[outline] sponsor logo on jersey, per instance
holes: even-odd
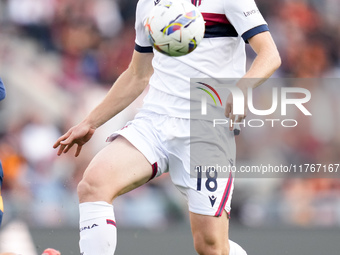
[[[243,12],[243,13],[245,17],[247,17],[254,14],[260,13],[261,12],[257,9],[254,9],[249,11]]]
[[[80,232],[83,232],[81,231],[91,229],[98,226],[97,224],[96,224],[94,224],[90,226],[87,226],[80,228]]]
[[[213,194],[212,196],[209,196],[210,202],[211,202],[211,206],[213,207],[216,201],[217,197],[216,198]]]

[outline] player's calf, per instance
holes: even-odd
[[[222,216],[218,217],[206,215],[199,214],[190,212],[190,218],[192,233],[193,234],[194,246],[199,255],[229,255],[230,246],[228,241],[229,237],[228,233],[229,227],[229,221],[227,212],[223,210]]]
[[[223,248],[219,248],[218,245],[214,244],[211,240],[207,242],[200,242],[202,241],[198,239],[196,243],[194,238],[194,240],[195,248],[198,253],[198,254],[203,255],[201,254],[207,255],[205,254],[213,255],[217,254],[236,255],[247,255],[246,251],[238,244],[230,240],[225,243],[230,244]]]

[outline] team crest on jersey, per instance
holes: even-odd
[[[192,4],[196,6],[196,7],[200,6],[203,0],[191,0]]]

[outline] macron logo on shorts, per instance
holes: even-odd
[[[212,196],[209,196],[210,202],[211,202],[211,206],[213,207],[216,201],[217,197],[216,198],[213,194]]]

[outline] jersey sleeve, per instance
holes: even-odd
[[[4,99],[6,97],[6,93],[4,85],[0,77],[0,101]]]
[[[151,44],[149,41],[147,36],[145,32],[145,27],[144,27],[147,17],[148,12],[150,11],[153,6],[148,4],[154,2],[149,0],[147,1],[143,0],[139,0],[137,5],[136,12],[136,16],[135,29],[136,33],[135,44],[135,50],[141,53],[148,53],[153,52],[153,49]]]
[[[224,5],[226,15],[231,24],[233,25],[239,35],[241,35],[244,41],[247,42],[249,39],[257,34],[267,31],[270,31],[267,24],[259,10],[254,0],[225,0]]]

